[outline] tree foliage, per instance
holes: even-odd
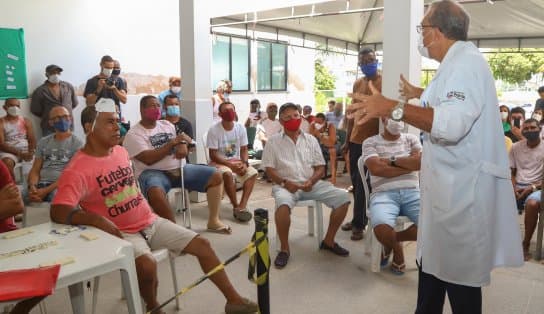
[[[522,49],[519,53],[517,49],[500,49],[488,55],[488,62],[495,78],[513,84],[519,84],[531,79],[533,75],[542,71],[544,64],[544,49],[530,49],[531,53],[526,49]]]
[[[316,59],[314,63],[315,72],[314,85],[314,90],[335,90],[335,85],[336,79],[329,71],[326,66],[324,66],[321,59]]]

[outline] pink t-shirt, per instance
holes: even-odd
[[[134,175],[127,152],[122,146],[115,146],[111,154],[105,157],[94,157],[78,151],[64,170],[59,179],[58,190],[52,202],[53,205],[68,205],[75,208],[78,204],[82,209],[105,217],[111,221],[122,231],[128,233],[136,233],[151,224],[157,217],[153,212],[147,201],[140,192],[136,184]]]
[[[164,170],[170,170],[179,168],[185,159],[180,160],[175,158],[173,153],[165,157],[159,161],[149,166],[139,161],[134,157],[144,151],[148,150],[157,149],[165,145],[171,140],[176,137],[176,133],[175,126],[167,120],[158,120],[154,129],[148,129],[144,127],[139,123],[133,126],[127,133],[123,142],[123,145],[126,149],[133,160],[137,178],[145,169]]]

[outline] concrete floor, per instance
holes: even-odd
[[[369,271],[369,256],[364,255],[364,241],[354,242],[349,239],[350,233],[339,230],[337,241],[352,252],[349,257],[343,258],[317,250],[317,239],[307,235],[307,209],[297,208],[293,212],[290,236],[291,258],[287,267],[282,270],[271,269],[270,282],[271,314],[378,313],[383,314],[414,313],[417,293],[417,271],[415,263],[415,243],[407,243],[405,249],[407,269],[405,276],[396,276],[386,270],[376,274]],[[493,272],[491,285],[483,289],[483,313],[544,313],[544,265],[531,260],[519,269],[498,269]],[[254,230],[254,223],[240,224],[233,220],[229,204],[226,197],[222,204],[221,218],[233,228],[233,235],[221,235],[205,232],[207,213],[206,203],[192,204],[193,229],[209,239],[221,260],[227,259],[247,244]],[[219,292],[210,282],[206,281],[186,294],[181,298],[182,312],[200,314],[223,313],[225,300]],[[128,313],[126,303],[120,299],[121,291],[120,275],[116,272],[102,276],[100,287],[97,313]],[[247,280],[248,257],[244,255],[227,267],[227,272],[234,285],[241,294],[256,301],[257,287]],[[175,259],[180,288],[186,286],[202,275],[196,259],[190,256],[183,256]],[[272,218],[273,201],[270,195],[271,184],[259,180],[250,201],[250,209],[261,208],[269,209]],[[47,313],[71,313],[67,289],[61,289],[46,299]],[[173,291],[169,266],[166,261],[159,264],[159,301],[164,301],[173,295]],[[29,224],[43,223],[49,219],[47,210],[36,209],[29,213]],[[271,245],[271,259],[275,258],[274,242],[275,232],[273,219],[271,219],[270,229]],[[337,187],[347,187],[350,179],[347,175],[339,176]],[[166,313],[177,313],[172,302],[165,307]],[[90,312],[91,292],[86,291],[87,312]],[[325,212],[325,227],[328,223],[329,208]],[[443,313],[452,313],[447,303]],[[351,208],[347,219],[352,218]],[[182,220],[180,215],[177,220],[181,224]],[[40,313],[35,308],[31,313]]]

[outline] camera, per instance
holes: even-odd
[[[115,79],[111,77],[109,77],[106,81],[106,85],[109,86],[113,86],[115,83]]]

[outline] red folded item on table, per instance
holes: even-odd
[[[31,297],[51,295],[53,293],[58,277],[61,265],[57,264],[58,265],[51,266],[28,269],[23,269],[0,272],[0,301],[6,301],[22,299]]]

